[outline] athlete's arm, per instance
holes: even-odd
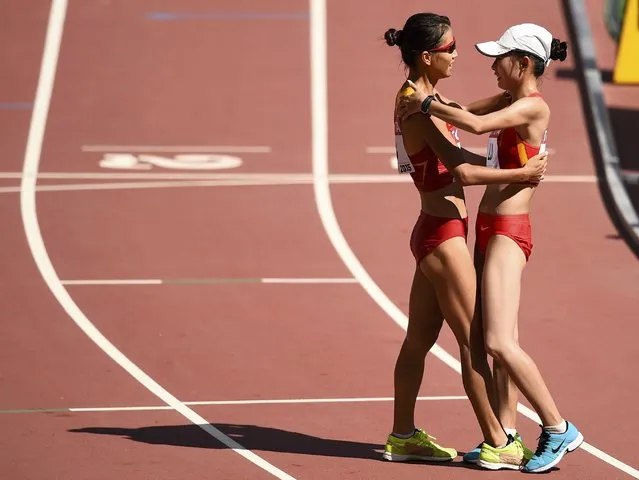
[[[435,95],[439,101],[443,103],[444,104],[457,108],[465,110],[467,109],[466,107],[452,100],[445,97],[438,92]],[[421,106],[421,100],[417,105],[417,110],[412,113],[416,113],[419,109],[420,104]],[[406,97],[402,97],[402,98],[399,103],[404,102]],[[411,96],[407,97],[411,99]]]
[[[533,122],[543,114],[544,108],[544,103],[537,98],[531,97],[527,97],[521,99],[506,107],[497,111],[483,115],[476,115],[470,112],[450,107],[439,102],[431,102],[427,113],[466,131],[476,134],[482,134],[496,130],[527,125]]]
[[[539,183],[543,178],[547,164],[546,153],[532,157],[525,166],[515,169],[495,169],[480,165],[485,163],[485,158],[456,146],[445,136],[445,126],[439,126],[431,119],[424,115],[415,114],[402,121],[402,130],[407,136],[414,135],[422,135],[426,137],[428,144],[446,167],[463,185],[481,185],[518,183],[522,182]]]
[[[472,102],[467,105],[461,105],[443,96],[439,91],[433,94],[437,100],[443,104],[452,106],[476,115],[483,115],[497,111],[506,107],[511,104],[511,98],[509,93],[505,92]],[[424,83],[419,79],[414,82],[408,79],[405,84],[411,89],[400,98],[397,107],[397,114],[402,119],[419,112],[422,103],[428,95],[432,93],[426,89]]]
[[[510,104],[510,96],[508,92],[502,92],[502,93],[486,98],[475,101],[464,107],[464,109],[475,115],[485,115],[502,109],[506,107]]]
[[[510,104],[510,97],[508,92],[502,92],[502,93],[478,100],[472,102],[467,105],[461,105],[449,99],[438,93],[436,95],[441,102],[445,104],[460,108],[476,115],[484,115],[504,108]],[[413,99],[408,99],[404,102],[414,102],[414,111],[413,113],[418,111],[423,99],[417,96]]]
[[[524,98],[512,104],[504,93],[487,99],[480,100],[464,108],[455,108],[438,101],[430,102],[427,113],[441,119],[466,131],[476,134],[481,134],[500,129],[528,125],[543,115],[547,108],[545,103],[535,98]],[[409,80],[407,82],[413,91],[399,101],[397,108],[398,116],[404,118],[421,110],[422,103],[428,95],[421,82],[413,82]],[[435,100],[440,99],[435,94]]]

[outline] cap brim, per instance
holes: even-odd
[[[511,50],[502,46],[498,43],[494,41],[489,41],[487,42],[479,43],[475,44],[475,48],[482,54],[491,57],[496,57],[507,53]]]

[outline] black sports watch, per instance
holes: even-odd
[[[421,105],[420,110],[422,113],[427,114],[431,103],[435,100],[435,96],[433,95],[428,95],[423,101]]]

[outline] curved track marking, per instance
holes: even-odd
[[[36,185],[42,147],[61,43],[67,7],[67,0],[52,0],[35,102],[29,130],[22,177],[20,202],[22,219],[29,248],[40,272],[46,284],[65,311],[84,333],[103,351],[140,383],[169,406],[223,444],[259,467],[278,478],[285,480],[295,480],[294,478],[245,448],[214,427],[206,420],[175,397],[132,362],[121,352],[93,325],[76,304],[61,282],[48,255],[38,223],[36,204]]]
[[[403,329],[407,330],[408,318],[388,297],[370,276],[356,256],[345,238],[338,222],[333,208],[329,182],[328,163],[327,63],[326,44],[326,0],[309,0],[311,16],[311,87],[312,109],[312,159],[314,182],[315,201],[322,224],[334,248],[346,266],[374,301]],[[639,471],[584,441],[580,448],[612,466],[639,480]],[[435,343],[430,352],[455,371],[461,374],[461,365],[459,361]],[[541,423],[539,416],[532,410],[518,402],[517,410],[522,414],[537,423]]]

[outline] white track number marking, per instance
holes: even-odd
[[[241,158],[234,156],[218,154],[180,154],[170,157],[142,154],[137,155],[126,153],[105,153],[99,163],[101,168],[118,169],[147,170],[154,166],[166,169],[199,170],[213,170],[237,168],[243,164]]]

